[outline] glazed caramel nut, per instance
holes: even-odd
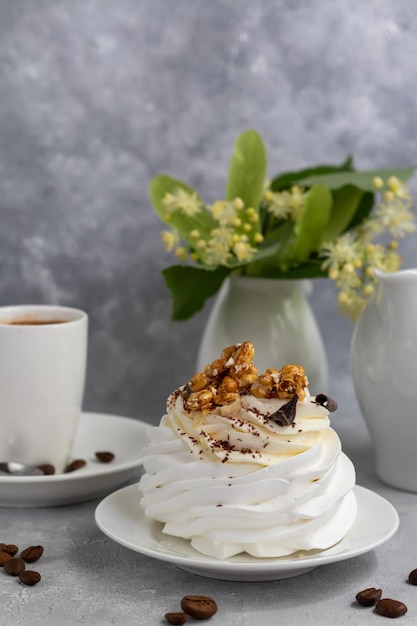
[[[296,393],[300,401],[303,401],[305,397],[305,388],[309,384],[303,368],[298,365],[285,365],[280,371],[280,380],[278,384],[277,397],[284,399],[289,399]]]
[[[239,388],[239,384],[237,380],[231,376],[227,375],[223,378],[223,379],[219,386],[218,391],[219,393],[223,393],[227,394],[234,393],[238,392]]]
[[[223,416],[230,416],[238,412],[241,407],[241,393],[248,393],[259,398],[265,398],[292,399],[296,393],[299,401],[304,400],[308,381],[303,368],[297,365],[285,365],[281,370],[269,369],[264,374],[258,375],[258,371],[253,363],[254,349],[252,342],[248,341],[239,344],[235,344],[224,349],[221,354],[221,358],[216,359],[205,367],[204,372],[200,372],[194,375],[182,390],[185,411],[194,412],[215,412]]]
[[[191,393],[184,401],[184,406],[186,410],[193,411],[208,411],[212,408],[214,400],[213,400],[213,392],[206,389]]]
[[[191,380],[189,381],[189,385],[192,392],[196,392],[205,389],[208,383],[208,378],[204,373],[200,372],[196,374],[195,374]]]

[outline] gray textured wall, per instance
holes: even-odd
[[[210,306],[188,323],[169,324],[170,299],[159,271],[171,261],[159,242],[160,225],[150,206],[146,190],[150,177],[163,170],[191,182],[210,201],[222,195],[231,148],[237,133],[251,126],[261,131],[270,155],[271,173],[324,161],[338,162],[351,152],[360,168],[416,163],[417,14],[415,0],[303,0],[0,0],[0,304],[31,302],[68,304],[86,308],[91,318],[89,362],[85,407],[158,421],[168,392],[192,373],[200,334]],[[348,355],[352,324],[337,313],[333,288],[326,282],[317,282],[312,302],[323,330],[331,368],[331,389],[349,402],[354,402],[349,376]],[[416,236],[403,245],[405,266],[417,265]]]

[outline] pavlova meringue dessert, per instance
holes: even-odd
[[[162,522],[164,533],[189,540],[196,551],[222,560],[242,552],[258,557],[279,557],[299,551],[323,550],[339,542],[350,529],[356,517],[355,472],[352,462],[342,452],[338,434],[330,427],[329,414],[337,408],[336,403],[324,394],[310,396],[307,378],[301,365],[286,365],[281,370],[269,369],[260,375],[253,363],[254,346],[248,341],[224,349],[220,357],[169,396],[166,413],[158,426],[150,430],[143,463],[145,472],[140,481],[141,503],[148,518]]]

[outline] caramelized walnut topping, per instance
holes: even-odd
[[[239,389],[239,384],[237,380],[231,376],[227,375],[226,375],[220,384],[218,389],[219,393],[234,393],[238,391]]]
[[[223,416],[230,416],[236,414],[240,410],[241,406],[241,399],[239,393],[225,393],[216,395],[215,402],[216,407],[215,408],[216,412]]]
[[[221,358],[215,360],[210,364],[205,367],[204,374],[208,379],[213,379],[220,378],[226,373],[228,368],[226,364],[226,359]]]
[[[267,398],[271,398],[275,397],[277,388],[277,384],[279,380],[279,372],[275,370],[268,370],[265,373],[260,375],[253,383],[250,388],[250,393],[256,397],[262,399]]]
[[[184,406],[186,410],[193,411],[208,411],[212,408],[213,404],[213,392],[207,389],[204,389],[199,391],[193,392],[186,398],[184,398]]]
[[[250,389],[251,394],[261,399],[266,398],[291,399],[296,392],[300,401],[304,400],[306,394],[305,389],[308,384],[307,378],[302,367],[297,365],[285,365],[281,370],[269,369],[258,377],[252,385]]]
[[[188,384],[191,393],[194,392],[200,391],[206,388],[208,383],[208,381],[207,377],[204,373],[200,372],[199,372],[192,377]]]
[[[283,399],[287,398],[290,399],[295,394],[297,394],[300,401],[303,401],[305,397],[305,389],[308,385],[308,381],[303,368],[298,365],[285,365],[280,371],[280,379],[277,392],[277,397]]]
[[[248,388],[255,380],[258,372],[252,361],[254,350],[252,343],[247,341],[241,344],[236,344],[224,349],[220,358],[216,359],[205,367],[204,372],[197,373],[182,389],[182,396],[184,400],[184,408],[191,412],[205,412],[214,411],[224,416],[230,416],[238,412],[241,407],[241,390]]]
[[[181,390],[185,410],[192,412],[215,412],[223,416],[230,417],[238,412],[241,407],[241,396],[248,393],[260,399],[270,399],[275,398],[293,400],[295,394],[301,402],[305,399],[308,380],[302,367],[297,365],[286,365],[280,370],[269,368],[265,373],[258,375],[258,370],[253,363],[254,349],[252,342],[245,342],[226,347],[222,352],[220,358],[216,359],[205,367],[203,372],[197,372]],[[285,415],[276,417],[278,422],[291,423],[295,419],[288,415],[289,409],[282,409]],[[287,405],[292,406],[291,402]]]

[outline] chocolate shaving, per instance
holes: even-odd
[[[315,399],[315,403],[324,407],[330,412],[332,412],[336,411],[338,407],[337,402],[325,394],[321,394],[323,393],[317,395]]]
[[[296,407],[298,399],[297,393],[295,393],[290,400],[274,413],[269,416],[269,418],[277,422],[280,426],[284,426],[292,424],[294,422],[296,414]]]
[[[184,387],[181,393],[181,395],[184,399],[188,399],[192,392],[192,389],[189,383],[187,383]]]

